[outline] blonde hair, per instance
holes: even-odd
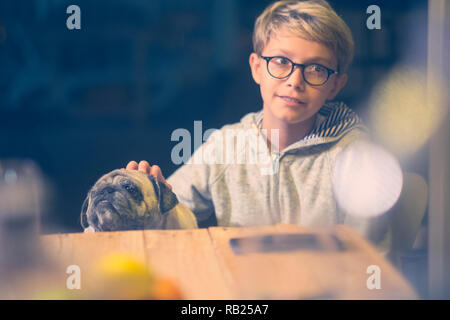
[[[338,62],[338,72],[345,73],[353,58],[354,50],[354,43],[351,31],[345,23],[325,0],[283,0],[270,4],[256,20],[253,35],[253,47],[255,52],[260,55],[270,39],[271,36],[283,27],[294,34],[307,40],[319,42],[332,50]]]

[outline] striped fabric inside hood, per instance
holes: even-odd
[[[285,151],[307,145],[313,145],[332,142],[338,140],[350,131],[357,128],[367,133],[368,131],[359,116],[343,102],[328,102],[319,110],[315,124],[311,132],[301,140],[289,146]],[[259,129],[263,118],[263,110],[257,113],[256,112],[253,121]]]

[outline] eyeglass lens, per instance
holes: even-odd
[[[289,76],[293,71],[293,67],[292,62],[286,59],[276,57],[269,60],[268,66],[268,70],[271,75],[277,78],[284,78]],[[328,73],[327,69],[319,65],[315,64],[311,64],[306,66],[303,72],[304,78],[305,81],[313,85],[318,85],[322,84],[327,81],[328,77]]]

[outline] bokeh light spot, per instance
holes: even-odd
[[[384,149],[368,141],[359,141],[354,143],[339,154],[336,163],[333,180],[334,193],[339,206],[347,213],[351,215],[358,216],[371,217],[381,215],[390,209],[397,201],[401,192],[403,179],[400,166],[396,158]]]
[[[391,71],[386,78],[377,85],[372,93],[369,104],[371,128],[377,140],[384,146],[399,157],[410,156],[421,148],[438,128],[444,116],[448,99],[448,80],[427,74],[424,70],[407,66],[398,66]]]

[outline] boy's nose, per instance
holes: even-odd
[[[292,73],[288,78],[288,85],[294,87],[295,89],[304,90],[306,84],[303,77],[301,68],[297,67],[295,67]]]

